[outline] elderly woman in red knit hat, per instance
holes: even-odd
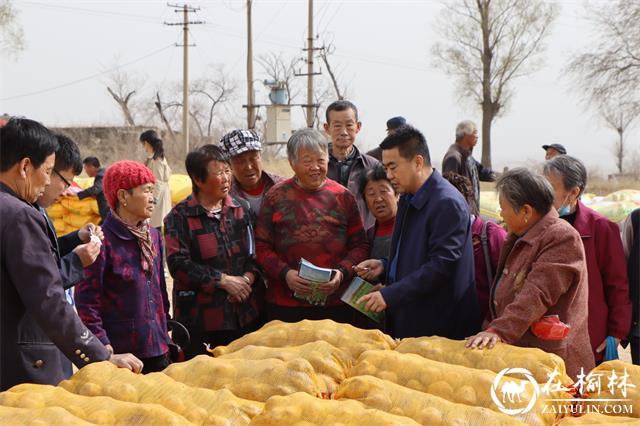
[[[154,208],[154,176],[150,169],[140,163],[132,161],[120,161],[107,168],[103,182],[104,193],[111,210],[102,226],[104,241],[99,257],[91,266],[85,269],[85,278],[76,287],[76,301],[78,314],[86,325],[108,348],[116,353],[131,352],[144,362],[142,373],[163,370],[170,363],[168,355],[170,339],[167,332],[169,305],[163,267],[163,246],[160,232],[148,224]]]

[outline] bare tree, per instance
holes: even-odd
[[[132,100],[134,95],[141,90],[144,85],[143,79],[128,73],[116,67],[115,70],[109,74],[107,84],[106,82],[107,90],[111,96],[116,102],[120,108],[124,116],[126,124],[131,127],[135,126],[135,109]]]
[[[618,135],[613,151],[619,173],[622,174],[628,150],[626,146],[625,133],[640,115],[640,23],[640,1],[619,0],[604,4],[599,7],[589,7],[587,16],[595,31],[589,51],[574,55],[566,70],[572,79],[573,84],[579,91],[585,107],[597,111],[608,127],[616,131]]]
[[[329,61],[329,57],[335,50],[335,46],[330,43],[325,45],[325,47],[319,51],[319,55],[325,65],[328,74],[333,86],[337,99],[341,100],[345,99],[346,88],[341,90],[336,76],[333,70],[330,65]]]
[[[236,82],[229,78],[225,73],[222,67],[214,67],[214,77],[204,77],[197,80],[193,83],[190,92],[198,98],[204,98],[206,105],[206,112],[205,116],[206,124],[206,136],[210,137],[212,133],[212,127],[214,116],[216,109],[230,101],[236,93],[237,87]]]
[[[288,99],[286,104],[291,104],[293,100],[299,95],[299,89],[295,84],[295,67],[298,62],[300,62],[300,58],[296,58],[286,59],[282,52],[278,54],[272,52],[272,53],[264,55],[260,55],[257,60],[266,75],[275,82],[281,82],[284,86]]]
[[[513,94],[513,80],[533,72],[540,66],[546,37],[557,14],[557,7],[542,0],[457,0],[453,2],[447,2],[436,23],[443,40],[435,44],[432,49],[436,59],[436,65],[456,77],[460,98],[469,98],[482,109],[482,141],[483,145],[482,162],[485,167],[491,167],[491,129],[493,121],[505,111]]]
[[[613,147],[613,152],[616,162],[618,173],[624,174],[624,164],[627,154],[627,150],[625,136],[627,131],[634,123],[638,116],[638,112],[636,106],[629,103],[614,102],[605,102],[600,105],[600,111],[601,115],[608,127],[616,131],[618,138]]]
[[[170,136],[172,143],[175,144],[176,140],[175,134],[171,125],[164,111],[165,105],[162,103],[159,90],[156,94],[156,100],[154,104],[160,116],[161,120]]]
[[[619,0],[604,3],[598,8],[590,9],[588,15],[595,31],[593,43],[589,43],[590,50],[574,56],[568,65],[568,71],[573,78],[576,85],[581,90],[587,104],[599,104],[601,100],[617,94],[624,94],[632,97],[633,102],[638,103],[640,99],[640,1]]]
[[[2,0],[0,3],[0,51],[8,56],[15,56],[23,50],[25,45],[24,38],[24,32],[18,18],[18,13],[12,4],[9,0]]]

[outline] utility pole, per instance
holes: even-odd
[[[255,126],[255,113],[253,80],[253,58],[252,35],[252,0],[247,0],[247,125],[248,129],[253,129]]]
[[[196,13],[200,8],[191,7],[186,4],[182,5],[167,3],[167,6],[174,8],[174,12],[183,12],[183,21],[180,23],[170,23],[166,22],[163,24],[171,26],[180,25],[183,27],[183,77],[182,128],[183,140],[185,147],[185,156],[189,151],[189,104],[188,94],[189,90],[188,67],[188,48],[196,44],[189,45],[188,38],[189,25],[204,24],[204,21],[189,21],[189,13]]]
[[[314,120],[314,109],[317,105],[314,104],[313,93],[313,76],[322,74],[318,72],[314,72],[313,62],[314,52],[322,48],[314,48],[313,17],[313,0],[308,0],[308,31],[307,48],[303,49],[303,51],[307,51],[307,73],[293,74],[297,76],[307,76],[307,100],[306,109],[307,127],[312,128]]]

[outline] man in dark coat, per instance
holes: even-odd
[[[490,169],[485,167],[473,157],[472,152],[478,140],[478,134],[476,126],[472,121],[466,120],[459,123],[456,128],[456,138],[455,143],[450,146],[443,159],[442,166],[442,173],[452,172],[467,177],[472,183],[477,207],[480,207],[480,181],[491,182],[495,181],[495,173]]]
[[[60,351],[70,360],[80,367],[92,362],[110,360],[119,366],[140,372],[142,363],[130,354],[112,355],[82,323],[70,304],[66,300],[57,265],[51,253],[44,217],[33,205],[49,184],[54,165],[55,154],[58,144],[53,134],[39,123],[26,119],[12,118],[0,131],[0,270],[0,392],[18,384],[27,382],[56,385],[64,377],[60,361]],[[45,335],[53,344],[36,346],[40,335]]]
[[[329,105],[326,110],[326,122],[324,126],[324,130],[331,140],[329,147],[329,159],[327,177],[339,183],[348,189],[355,196],[359,211],[361,215],[365,229],[369,228],[375,224],[375,218],[368,208],[363,196],[360,192],[360,176],[368,170],[380,164],[378,160],[362,152],[354,145],[362,124],[359,120],[356,106],[348,100],[338,100]]]
[[[84,170],[89,177],[93,177],[94,181],[93,185],[85,190],[78,192],[77,196],[81,200],[92,196],[96,198],[101,218],[101,224],[105,220],[110,210],[103,192],[102,182],[104,177],[105,169],[101,168],[99,160],[95,157],[86,157],[83,161]]]
[[[388,285],[381,290],[364,296],[359,300],[366,302],[366,309],[378,312],[386,309],[388,331],[397,338],[437,335],[454,339],[462,339],[479,331],[480,317],[474,281],[474,264],[471,233],[470,214],[466,202],[458,191],[435,170],[431,166],[429,151],[424,136],[416,129],[410,126],[403,126],[387,137],[382,143],[384,167],[391,182],[402,195],[400,199],[392,240],[390,262],[385,267]],[[358,267],[381,271],[380,260],[367,260]]]

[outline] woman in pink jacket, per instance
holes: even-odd
[[[492,347],[499,341],[523,347],[532,347],[556,354],[565,360],[567,372],[574,380],[583,368],[586,373],[595,366],[588,333],[588,297],[587,266],[580,236],[574,228],[559,217],[553,206],[553,191],[549,183],[542,177],[521,167],[506,172],[497,183],[501,213],[509,232],[501,253],[497,270],[491,289],[490,301],[491,321],[487,329],[468,339],[466,347],[477,348]],[[546,324],[555,321],[554,333],[550,333]]]
[[[560,217],[572,225],[579,233],[584,246],[588,273],[589,295],[589,315],[588,320],[590,340],[596,361],[602,361],[607,337],[612,335],[616,345],[628,335],[631,324],[631,306],[625,258],[619,227],[604,216],[584,205],[580,200],[587,183],[587,171],[581,161],[568,155],[560,155],[546,162],[544,166],[544,175],[551,184],[555,191],[554,207],[558,210]]]

